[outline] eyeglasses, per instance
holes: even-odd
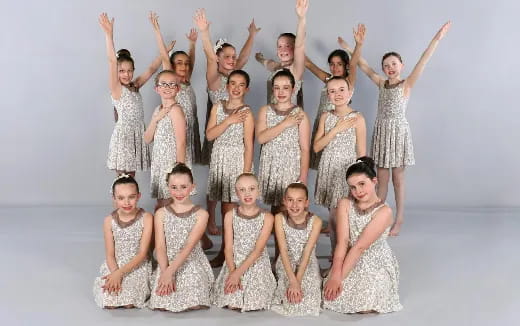
[[[162,83],[158,83],[157,86],[158,87],[164,88],[168,88],[172,89],[178,87],[178,84],[175,82],[169,82],[171,83],[165,82],[160,82]]]

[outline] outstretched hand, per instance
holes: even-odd
[[[155,30],[159,31],[160,29],[159,23],[158,20],[159,16],[154,12],[150,11],[149,18],[149,19]]]
[[[106,12],[99,15],[99,24],[106,34],[112,34],[113,32],[114,18],[110,19],[109,18]]]
[[[304,18],[307,12],[309,3],[309,0],[297,0],[296,3],[296,13],[299,18]]]
[[[261,29],[262,28],[257,28],[257,25],[256,27],[255,23],[254,19],[253,19],[248,28],[249,34],[253,34],[254,35],[260,31]]]
[[[439,41],[440,40],[443,38],[450,28],[452,23],[450,20],[443,25],[437,33],[434,38]]]
[[[209,28],[210,22],[208,22],[206,16],[205,9],[201,8],[203,9],[197,9],[193,19],[195,24],[199,30],[200,31],[207,31]]]
[[[362,45],[364,41],[366,33],[366,28],[364,24],[358,24],[357,29],[353,29],[353,33],[356,44]]]
[[[198,37],[198,33],[196,29],[195,28],[191,28],[189,33],[186,34],[187,39],[191,42],[196,42]]]

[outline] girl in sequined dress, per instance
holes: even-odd
[[[401,310],[398,287],[399,283],[399,267],[397,261],[387,241],[389,231],[392,224],[392,210],[377,196],[376,189],[377,179],[373,159],[366,157],[362,157],[348,168],[346,175],[347,181],[350,191],[349,197],[341,199],[338,204],[337,231],[337,244],[334,254],[333,263],[329,274],[325,280],[323,294],[324,299],[323,308],[342,313],[368,313],[372,312],[385,313]]]
[[[305,68],[305,54],[304,47],[306,35],[305,27],[306,25],[306,14],[308,7],[308,0],[296,0],[296,12],[298,17],[297,34],[289,33],[283,33],[279,35],[277,42],[277,50],[278,62],[270,59],[265,59],[263,53],[257,53],[255,57],[257,61],[263,65],[270,73],[267,83],[267,104],[276,103],[276,99],[273,95],[272,91],[273,85],[273,78],[278,70],[284,68],[289,69],[295,78],[295,88],[291,98],[291,102],[303,109],[303,75]]]
[[[381,76],[374,71],[362,57],[359,61],[359,66],[376,85],[379,89],[378,111],[374,127],[372,142],[372,155],[378,168],[379,183],[378,188],[378,195],[382,200],[386,199],[390,174],[392,175],[392,181],[394,189],[396,204],[396,218],[390,234],[392,236],[398,235],[404,218],[404,202],[405,196],[404,173],[406,166],[411,166],[415,164],[414,154],[410,128],[405,115],[409,97],[413,87],[422,73],[426,64],[434,52],[439,42],[449,30],[451,22],[447,22],[440,29],[433,38],[410,74],[406,79],[401,79],[401,72],[404,66],[400,55],[395,52],[386,53],[382,60],[382,67],[385,77]],[[350,51],[346,43],[342,45],[346,50]]]
[[[272,230],[274,217],[269,213],[262,211],[256,202],[259,195],[258,181],[252,173],[244,173],[237,178],[236,185],[236,194],[239,198],[240,206],[226,213],[224,220],[225,246],[225,263],[216,279],[214,288],[212,292],[212,302],[219,307],[225,307],[242,311],[269,309],[276,285],[276,281],[272,272],[266,245]]]
[[[330,68],[330,73],[328,73],[318,67],[306,56],[306,67],[318,78],[325,83],[325,85],[321,92],[320,101],[313,127],[311,137],[311,143],[314,143],[319,122],[322,115],[325,112],[334,110],[334,107],[328,98],[327,87],[327,81],[331,78],[337,76],[347,79],[350,85],[354,90],[356,78],[357,63],[361,54],[361,49],[365,35],[365,26],[360,23],[354,33],[354,37],[356,44],[354,51],[352,55],[352,59],[350,59],[346,51],[339,49],[332,51],[329,55],[327,60]],[[310,168],[317,171],[322,152],[317,152],[311,151]],[[338,43],[344,42],[342,38],[338,37]]]
[[[316,179],[315,194],[315,203],[327,207],[330,213],[329,217],[331,250],[333,254],[336,243],[336,209],[338,200],[349,194],[345,176],[346,169],[359,157],[366,155],[366,127],[364,118],[358,111],[354,111],[348,104],[353,94],[353,89],[344,77],[336,76],[328,80],[327,89],[329,100],[334,107],[334,110],[322,113],[317,130],[313,146],[314,152],[323,152],[319,165]]]
[[[315,252],[316,245],[321,229],[322,222],[320,218],[307,210],[309,204],[307,187],[301,183],[293,183],[287,187],[284,197],[284,205],[288,211],[275,215],[275,227],[276,239],[280,252],[276,265],[276,271],[278,283],[273,302],[272,310],[286,316],[318,316],[321,309],[321,287],[322,281],[319,264]]]
[[[156,210],[168,204],[170,199],[170,193],[166,181],[166,176],[177,162],[185,163],[189,166],[191,162],[186,160],[186,120],[182,109],[176,101],[176,96],[179,90],[179,84],[178,79],[173,71],[168,70],[164,70],[156,76],[156,85],[155,90],[160,95],[162,104],[157,107],[153,114],[149,125],[145,133],[144,138],[147,143],[153,142],[153,148],[151,170],[151,198],[157,198],[157,203]]]
[[[162,66],[164,70],[170,70],[174,72],[180,83],[180,89],[176,96],[176,100],[182,108],[187,122],[186,153],[187,160],[193,163],[199,163],[201,159],[201,148],[199,130],[199,126],[195,93],[190,81],[195,62],[195,45],[198,35],[195,29],[191,29],[186,36],[189,41],[189,52],[180,51],[176,51],[169,55],[161,33],[157,15],[152,12],[149,17],[153,27],[157,43],[162,60]]]
[[[113,33],[114,19],[109,19],[107,13],[102,13],[99,18],[99,22],[105,34],[106,46],[109,65],[109,86],[116,119],[116,123],[110,141],[107,165],[109,169],[115,170],[117,174],[125,173],[134,176],[137,169],[146,171],[150,166],[150,155],[148,147],[144,141],[143,136],[145,128],[143,103],[139,90],[149,79],[160,66],[160,57],[156,58],[147,70],[134,79],[134,62],[128,50],[122,49],[116,53],[114,48]]]
[[[205,231],[208,219],[208,212],[193,204],[190,198],[190,194],[195,187],[191,171],[185,164],[177,164],[167,176],[168,186],[172,200],[171,204],[158,210],[154,219],[155,241],[155,249],[158,265],[152,277],[152,289],[149,306],[152,309],[176,312],[206,308],[210,307],[210,291],[214,281],[214,276],[208,260],[201,247],[200,240]]]
[[[310,138],[310,126],[307,114],[300,107],[292,105],[290,97],[294,89],[295,81],[289,70],[285,69],[276,73],[273,79],[273,93],[277,100],[277,104],[271,104],[260,108],[256,126],[258,143],[262,144],[259,166],[259,180],[262,197],[265,204],[271,205],[271,212],[275,214],[281,211],[282,200],[285,189],[290,184],[298,181],[306,183],[308,174]]]
[[[228,95],[226,87],[229,74],[234,70],[243,68],[248,61],[256,34],[261,30],[255,26],[254,19],[248,27],[249,34],[248,38],[242,48],[238,57],[234,46],[221,39],[217,42],[215,47],[212,46],[209,30],[209,23],[206,18],[205,9],[198,9],[194,17],[194,21],[200,33],[207,61],[206,78],[207,82],[208,98],[205,130],[207,130],[211,109],[214,103],[228,99]],[[217,202],[207,198],[207,206],[210,217],[208,227],[208,233],[212,235],[217,235],[221,234],[216,225],[215,218],[215,211]],[[209,165],[213,143],[205,137],[203,143],[201,164]]]
[[[254,130],[254,117],[248,105],[244,104],[244,98],[249,89],[250,77],[244,70],[235,70],[229,75],[227,89],[229,96],[229,101],[224,100],[214,104],[210,116],[206,133],[208,140],[214,141],[208,179],[208,197],[210,201],[221,201],[221,215],[223,216],[229,211],[236,207],[235,183],[238,176],[242,173],[252,171],[253,162]],[[224,260],[224,250],[225,238],[222,237],[221,249],[218,254],[211,262],[213,267],[220,267]]]
[[[122,173],[114,182],[112,186],[113,199],[117,209],[104,219],[104,234],[106,259],[100,269],[100,276],[95,279],[93,290],[95,301],[99,307],[108,309],[120,307],[131,308],[140,308],[145,306],[145,302],[150,293],[149,277],[151,273],[151,264],[148,255],[152,235],[153,223],[153,216],[137,206],[140,196],[138,185],[133,177]]]

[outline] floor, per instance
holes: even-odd
[[[400,295],[404,309],[400,312],[383,315],[343,315],[325,311],[317,318],[284,318],[272,312],[237,313],[213,307],[206,311],[179,313],[153,312],[149,310],[102,310],[95,306],[92,295],[92,285],[104,256],[102,234],[102,218],[110,211],[110,207],[30,207],[24,208],[0,207],[0,290],[0,325],[141,325],[146,322],[155,325],[232,325],[247,324],[278,325],[281,321],[286,325],[314,325],[317,321],[333,325],[348,322],[363,325],[519,325],[516,316],[520,306],[520,257],[519,253],[520,209],[408,210],[406,223],[400,236],[391,240],[391,245],[400,263],[401,272]],[[328,264],[326,257],[329,247],[329,237],[321,236],[318,247],[318,254],[323,268]],[[272,251],[272,239],[269,244]]]

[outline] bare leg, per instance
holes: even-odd
[[[397,168],[392,168],[392,180],[394,189],[396,204],[396,219],[390,231],[390,236],[395,236],[399,235],[400,229],[404,219],[404,210],[405,190],[404,167]]]
[[[390,169],[377,167],[377,171],[378,183],[377,192],[377,196],[384,202],[386,199],[388,190],[388,186],[390,175]]]
[[[331,246],[331,258],[334,254],[336,245],[337,237],[336,231],[337,229],[336,216],[337,208],[330,208],[329,213],[329,223],[328,221],[330,232],[329,234]]]
[[[273,215],[273,216],[283,211],[285,207],[284,207],[282,203],[280,206],[271,206],[271,212]],[[279,248],[276,240],[276,236],[274,232],[274,227],[272,233],[274,234],[275,246],[275,247],[274,263],[275,265],[279,255]],[[274,269],[274,264],[273,267]]]
[[[210,265],[213,267],[221,267],[224,262],[225,258],[224,251],[225,245],[225,241],[224,232],[221,232],[222,238],[221,246],[219,251],[217,255],[210,261]],[[224,219],[225,214],[229,211],[237,207],[237,204],[233,203],[226,202],[222,202],[221,207],[221,208],[222,219]]]
[[[220,235],[221,233],[216,224],[216,211],[217,201],[210,200],[208,196],[207,199],[207,208],[209,216],[207,229],[209,234],[212,235]]]

